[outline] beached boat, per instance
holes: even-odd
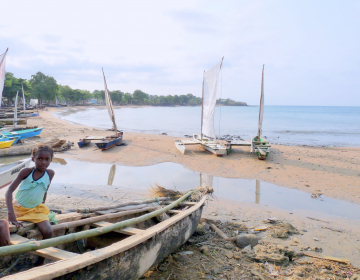
[[[217,142],[213,141],[216,139],[214,124],[214,116],[216,101],[219,74],[222,66],[223,59],[208,71],[204,71],[203,77],[202,92],[202,103],[201,126],[201,135],[195,134],[194,133],[192,141],[186,140],[175,140],[175,146],[183,155],[185,152],[185,145],[191,145],[198,144],[204,149],[218,156],[222,156],[228,153],[226,147]]]
[[[8,148],[14,143],[15,139],[7,141],[1,141],[0,144],[0,149],[7,148]]]
[[[104,139],[100,141],[95,143],[99,149],[104,150],[106,150],[110,148],[120,144],[122,140],[123,136],[123,132],[117,130],[117,126],[115,120],[115,114],[113,108],[112,103],[109,92],[108,91],[107,85],[104,73],[104,70],[103,72],[105,91],[105,99],[109,115],[110,118],[113,124],[113,129],[115,133],[114,135],[108,136],[104,138]]]
[[[271,146],[269,144],[265,139],[261,137],[262,131],[262,126],[264,110],[264,64],[263,67],[262,72],[261,89],[260,102],[259,109],[258,130],[258,134],[252,140],[251,146],[251,150],[255,152],[258,158],[262,160],[266,159],[269,154]]]
[[[17,137],[20,139],[18,140],[24,139],[35,136],[39,135],[42,132],[43,128],[44,127],[39,127],[41,128],[34,128],[21,130],[15,131],[6,132],[2,133],[6,136],[11,137]]]
[[[20,160],[15,162],[4,164],[0,164],[0,188],[2,188],[8,185],[15,179],[18,174],[20,170],[26,167],[29,167],[30,161],[31,163],[31,158],[27,158],[27,159]]]
[[[19,139],[18,137],[9,137],[0,133],[0,143],[4,141],[10,141],[15,140],[13,143],[13,145],[16,144]]]
[[[1,122],[5,123],[7,125],[14,125],[14,119],[12,118],[8,118],[4,119],[1,119]],[[27,124],[27,119],[22,118],[18,118],[17,120],[17,124]]]
[[[32,117],[39,116],[39,113],[24,113],[20,114],[20,117],[25,117],[23,118]]]
[[[20,256],[18,262],[10,272],[2,279],[19,279],[23,280],[36,279],[137,279],[187,241],[197,228],[207,196],[206,192],[194,190],[182,195],[175,201],[165,197],[134,202],[123,203],[116,206],[79,209],[75,212],[56,215],[60,223],[52,226],[54,234],[52,239],[31,241],[26,238],[41,239],[41,234],[32,223],[24,223],[24,227],[18,229],[12,225],[10,229],[12,245],[0,248],[0,261],[6,260],[5,256],[12,256],[16,259],[18,253],[27,253]],[[32,268],[33,264],[36,260],[33,255],[38,255],[54,261],[43,266]],[[190,198],[190,202],[185,200]],[[26,243],[18,244],[25,241]]]

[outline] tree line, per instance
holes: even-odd
[[[5,103],[9,105],[13,104],[16,96],[16,92],[19,92],[19,96],[22,97],[22,87],[23,85],[26,102],[29,103],[30,99],[38,99],[39,104],[55,104],[55,100],[57,99],[59,103],[65,103],[69,105],[77,105],[88,104],[95,100],[97,104],[105,104],[105,90],[94,90],[92,93],[87,90],[74,89],[67,85],[61,85],[52,77],[46,75],[39,71],[28,80],[20,78],[16,78],[13,73],[6,72],[3,94],[3,100],[6,99]],[[165,96],[161,95],[150,95],[138,89],[133,92],[134,93],[124,92],[120,90],[109,91],[111,99],[114,105],[128,104],[139,105],[170,106],[175,105],[192,106],[201,105],[202,101],[202,98],[194,96],[193,94],[189,93],[185,95],[169,95]],[[217,104],[224,100],[227,104],[231,99],[222,100],[218,99]]]

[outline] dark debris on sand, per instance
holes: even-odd
[[[286,246],[282,246],[260,240],[258,245],[253,248],[249,246],[243,249],[238,248],[234,242],[225,240],[220,237],[211,229],[209,220],[202,219],[197,230],[185,245],[169,256],[162,262],[147,272],[141,279],[181,280],[188,279],[251,279],[255,280],[282,279],[316,279],[320,280],[331,279],[343,279],[360,280],[360,269],[354,267],[348,263],[341,263],[322,259],[306,258],[302,252],[298,253]],[[251,232],[244,225],[232,222],[210,221],[232,240],[238,235],[245,234]],[[299,234],[298,230],[288,223],[278,221],[268,228],[270,235],[280,238],[285,238],[292,234]]]

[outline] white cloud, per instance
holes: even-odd
[[[266,104],[293,105],[360,105],[358,90],[360,83],[360,57],[359,53],[360,41],[357,35],[360,31],[359,6],[356,2],[314,1],[291,2],[287,1],[167,1],[163,0],[153,1],[83,1],[20,1],[14,0],[3,3],[2,8],[7,11],[0,19],[0,51],[9,47],[7,70],[22,78],[27,78],[39,71],[52,76],[61,84],[67,84],[73,87],[91,90],[102,88],[101,67],[104,67],[110,88],[133,92],[136,88],[152,94],[185,94],[190,92],[200,97],[203,70],[209,69],[225,55],[222,78],[223,96],[253,104],[258,104],[260,90],[261,68],[265,63],[265,84]],[[12,16],[15,9],[18,16]]]

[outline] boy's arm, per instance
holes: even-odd
[[[28,168],[23,168],[19,173],[17,177],[11,184],[5,194],[5,198],[7,206],[8,212],[8,222],[17,226],[18,227],[22,226],[22,224],[17,221],[16,218],[13,207],[13,202],[12,204],[13,197],[13,193],[16,189],[22,180],[29,175],[32,169]]]
[[[52,180],[55,174],[55,172],[53,170],[49,169],[47,171],[49,175],[50,179],[50,182],[47,188],[47,190],[44,196],[43,202],[41,203],[45,203],[47,196],[47,192],[50,186]]]

